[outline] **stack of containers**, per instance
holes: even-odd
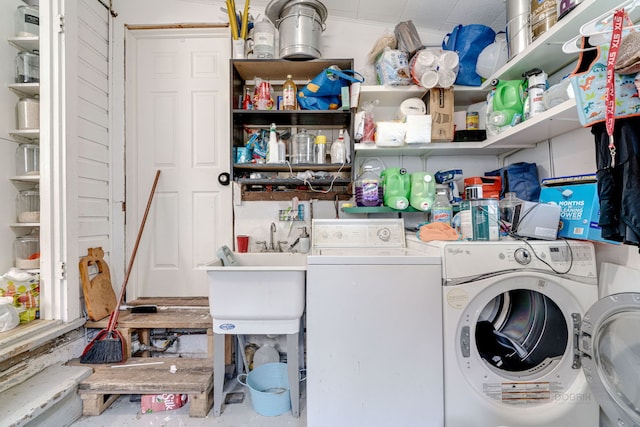
[[[28,1],[27,4],[18,6],[14,16],[16,46],[29,46],[17,53],[15,61],[15,83],[29,87],[40,82],[39,70],[40,66],[38,45],[39,39],[39,9],[37,1]],[[30,234],[17,237],[14,242],[14,257],[15,267],[22,270],[38,269],[40,265],[39,231],[37,227],[33,227]],[[37,226],[40,220],[39,192],[37,187],[20,191],[16,199],[16,219],[18,223]],[[16,121],[18,130],[38,131],[40,126],[39,101],[37,95],[29,96],[25,95],[19,99],[16,105]],[[16,151],[16,172],[17,176],[38,175],[40,170],[39,147],[36,140],[34,143],[20,143]]]

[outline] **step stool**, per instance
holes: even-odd
[[[187,394],[189,399],[189,416],[194,417],[206,417],[213,404],[213,373],[210,359],[206,358],[130,358],[123,363],[115,364],[83,364],[94,369],[94,373],[79,383],[78,391],[83,403],[83,415],[93,416],[99,415],[106,409],[122,394],[163,394],[172,393]],[[173,364],[177,368],[175,373],[169,372]]]

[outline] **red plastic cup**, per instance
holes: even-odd
[[[249,240],[249,236],[245,235],[238,235],[237,238],[237,251],[241,253],[245,253],[248,252]]]

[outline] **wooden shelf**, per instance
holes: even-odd
[[[233,109],[233,118],[234,122],[240,122],[249,127],[255,126],[264,127],[268,127],[271,123],[275,123],[279,127],[312,126],[337,126],[348,127],[352,116],[350,111],[336,110],[298,110],[294,111],[272,110],[249,110]]]
[[[235,69],[241,79],[245,81],[253,81],[257,77],[277,81],[284,81],[287,74],[291,74],[296,81],[310,79],[314,77],[324,69],[331,65],[337,65],[341,70],[352,69],[352,59],[327,59],[323,58],[305,61],[300,61],[281,59],[236,59],[232,60],[231,67]]]
[[[310,164],[306,163],[302,164],[275,164],[253,163],[236,163],[232,166],[237,170],[259,171],[270,172],[287,172],[291,171],[296,172],[309,170],[334,172],[341,171],[351,171],[351,164],[347,164],[343,165],[339,164]]]
[[[241,185],[264,186],[279,186],[294,187],[310,185],[314,187],[331,186],[329,185],[338,186],[345,186],[351,184],[351,179],[337,178],[335,179],[331,178],[321,179],[315,178],[305,181],[295,178],[266,178],[262,179],[244,178],[240,178],[236,181]]]

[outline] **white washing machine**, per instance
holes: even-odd
[[[587,310],[598,300],[597,273],[593,245],[587,242],[559,241],[449,242],[440,244],[443,264],[443,313],[445,392],[445,426],[450,427],[525,427],[534,426],[557,427],[577,426],[584,427],[598,427],[598,403],[589,386],[597,375],[591,362],[594,355],[587,337],[580,332],[580,326],[591,326]],[[581,368],[583,362],[588,375]]]
[[[404,225],[402,219],[372,219],[356,220],[341,219],[337,220],[314,220],[312,226],[312,253],[308,257],[306,305],[307,371],[307,423],[308,427],[397,426],[441,427],[444,422],[442,352],[442,307],[440,258],[406,248]]]

